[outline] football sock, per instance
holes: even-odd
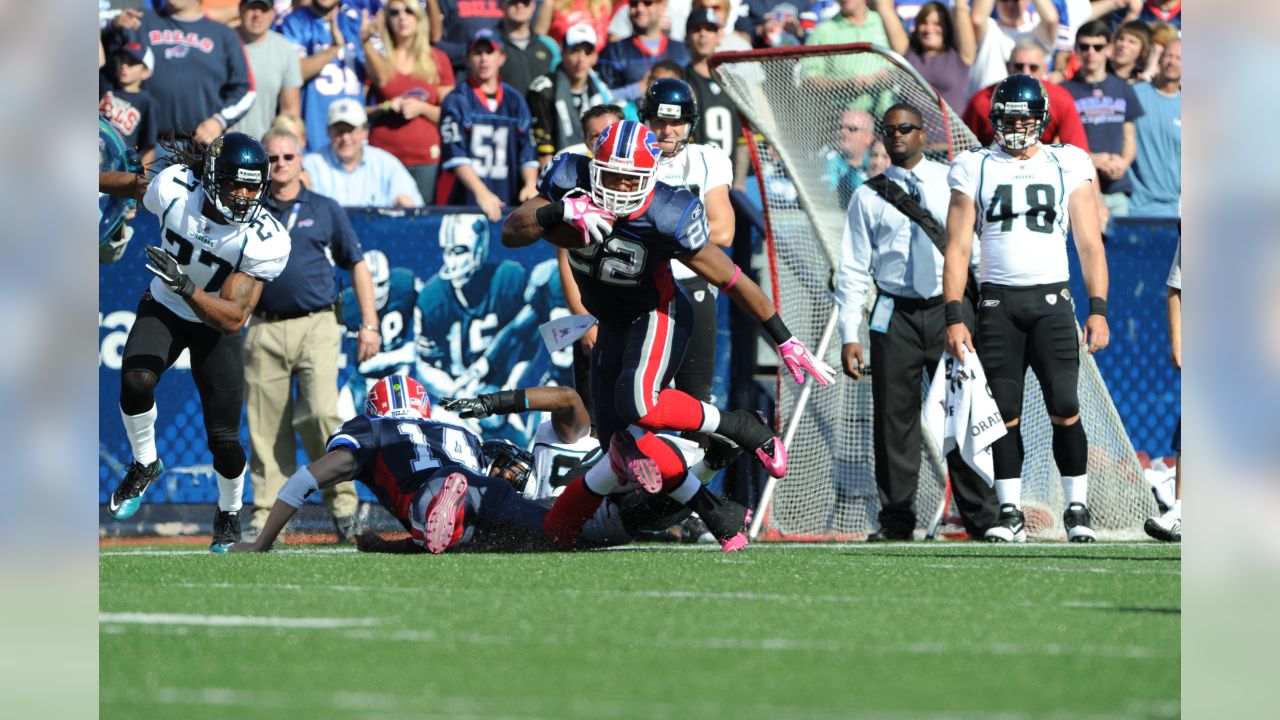
[[[664,441],[661,437],[650,432],[641,437],[637,441],[637,446],[644,454],[657,463],[663,479],[663,492],[669,492],[679,486],[687,474],[687,469],[680,454]]]
[[[589,468],[584,477],[584,483],[588,491],[600,496],[607,496],[619,488],[619,478],[614,472],[610,463],[606,457]]]
[[[1006,479],[996,479],[994,482],[999,505],[1011,504],[1021,510],[1021,485],[1022,479],[1019,477]]]
[[[149,410],[137,415],[128,415],[121,409],[121,415],[135,461],[143,465],[149,465],[157,460],[157,455],[155,443],[155,425],[157,417],[157,407],[154,403]]]
[[[215,471],[219,493],[218,506],[220,510],[226,512],[239,511],[242,506],[244,475],[243,470],[237,477],[229,478]]]
[[[702,519],[712,534],[719,540],[727,540],[743,530],[746,520],[747,508],[733,501],[718,498],[704,487],[701,486],[686,505]]]
[[[1082,422],[1078,421],[1070,425],[1052,425],[1052,442],[1054,458],[1060,473],[1064,478],[1068,476],[1082,476],[1086,474],[1088,457],[1087,438]]]
[[[1064,495],[1064,500],[1066,505],[1077,503],[1087,505],[1088,474],[1076,476],[1062,476],[1062,484]]]
[[[1021,475],[1023,458],[1021,439],[1021,429],[1019,425],[1007,428],[1008,432],[993,442],[991,447],[993,460],[993,469],[996,477],[1016,477]]]
[[[693,497],[703,486],[700,480],[690,472],[678,487],[668,493],[667,496],[686,506]]]
[[[648,430],[665,430],[700,431],[705,423],[706,408],[712,407],[701,402],[684,392],[672,389],[664,389],[659,393],[657,401],[644,416],[636,420],[636,424]]]
[[[587,487],[583,478],[575,478],[565,488],[543,520],[543,529],[549,539],[562,549],[567,550],[572,548],[574,542],[585,524],[599,508],[604,497],[591,492]]]
[[[712,432],[719,427],[721,420],[721,414],[718,408],[712,405],[706,403],[702,403],[704,418],[702,425],[698,430],[702,433],[708,433]]]
[[[754,450],[761,448],[774,437],[773,431],[767,425],[763,424],[755,414],[746,410],[736,410],[720,413],[720,421],[718,427],[713,430],[735,442],[745,448]]]

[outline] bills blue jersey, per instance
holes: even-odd
[[[601,52],[596,70],[618,99],[637,99],[643,95],[644,88],[639,88],[639,83],[656,63],[663,60],[670,60],[684,67],[690,64],[689,50],[683,43],[673,42],[664,34],[658,44],[656,50],[652,50],[639,38],[634,36],[609,43]]]
[[[430,480],[443,469],[460,467],[482,473],[481,439],[464,428],[428,419],[373,417],[361,415],[346,422],[331,435],[326,446],[326,452],[341,448],[348,449],[354,454],[358,468],[353,477],[368,487],[384,507],[411,532],[411,506]]]
[[[394,268],[390,270],[386,303],[377,311],[382,345],[380,354],[394,351],[414,342],[418,329],[414,320],[417,298],[416,279],[411,271],[406,268]],[[341,292],[342,323],[353,340],[361,324],[361,311],[353,289],[349,287]],[[404,367],[397,365],[390,365],[370,373],[363,367],[361,372],[367,377],[382,378]],[[349,359],[355,359],[355,345],[352,341],[348,354]]]
[[[528,105],[521,93],[508,84],[502,83],[494,100],[496,106],[492,111],[482,92],[465,83],[445,98],[441,108],[440,130],[444,169],[450,170],[467,164],[493,193],[508,204],[516,204],[522,184],[522,168],[537,168],[538,164],[531,133],[532,118]],[[461,182],[455,182],[446,205],[477,205],[475,197]]]
[[[329,105],[335,100],[348,96],[364,103],[365,59],[359,40],[361,20],[360,9],[344,1],[338,13],[339,30],[347,43],[330,62],[325,65],[318,74],[305,82],[301,91],[302,116],[307,130],[307,152],[317,152],[331,144],[327,133]],[[277,29],[294,47],[301,59],[315,54],[332,46],[333,35],[329,22],[312,11],[310,7],[301,7],[283,18]]]
[[[457,379],[489,348],[497,334],[512,320],[522,307],[526,279],[524,268],[518,263],[508,260],[481,265],[462,287],[455,287],[452,283],[437,276],[428,281],[418,296],[417,304],[422,320],[421,337],[418,344],[419,362],[442,370]]]
[[[707,243],[709,231],[703,203],[691,192],[658,182],[647,204],[631,215],[617,220],[610,235],[604,242],[570,250],[568,256],[586,308],[602,322],[628,323],[659,306],[661,297],[669,293],[674,284],[669,261],[696,253]],[[590,191],[590,159],[581,155],[567,153],[560,156],[539,181],[539,193],[555,202],[573,190]]]

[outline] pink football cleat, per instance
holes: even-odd
[[[787,453],[780,437],[775,436],[761,448],[756,450],[756,455],[767,472],[774,478],[781,478],[785,476],[787,471]],[[772,444],[773,451],[772,456],[764,449]]]
[[[738,532],[733,537],[721,541],[722,552],[727,553],[740,551],[744,549],[748,546],[749,542],[745,532]],[[752,511],[748,509],[743,522],[744,528],[749,528],[752,516]]]
[[[464,530],[463,520],[465,513],[464,501],[468,490],[468,482],[465,474],[454,472],[447,477],[441,489],[432,500],[426,518],[426,547],[431,553],[441,554],[460,540]]]
[[[635,439],[630,432],[625,430],[615,434],[610,444],[609,455],[612,469],[622,479],[634,482],[647,493],[654,494],[662,491],[663,481],[658,464],[639,449]]]

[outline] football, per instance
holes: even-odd
[[[558,223],[545,233],[543,237],[556,246],[568,249],[573,249],[583,247],[583,238],[581,230],[568,223]]]

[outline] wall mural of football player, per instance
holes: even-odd
[[[416,301],[423,284],[411,269],[404,267],[392,268],[385,252],[370,248],[363,255],[374,281],[375,299],[383,350],[350,370],[339,396],[339,416],[345,421],[357,414],[355,408],[363,408],[369,388],[381,378],[396,374],[407,375],[412,372],[416,358],[415,341],[419,334],[421,323]],[[349,365],[355,357],[355,340],[361,321],[353,289],[348,287],[340,294],[341,321],[345,330],[344,349]]]
[[[473,395],[515,386],[511,361],[493,362],[486,354],[502,330],[508,326],[525,305],[527,273],[523,266],[513,260],[489,261],[490,224],[482,214],[457,214],[443,217],[439,232],[439,241],[443,257],[439,272],[425,283],[417,298],[417,308],[422,320],[417,343],[417,375],[433,397]],[[487,419],[479,423],[479,429],[487,439],[508,439],[521,445],[526,444],[528,432],[520,415]]]

